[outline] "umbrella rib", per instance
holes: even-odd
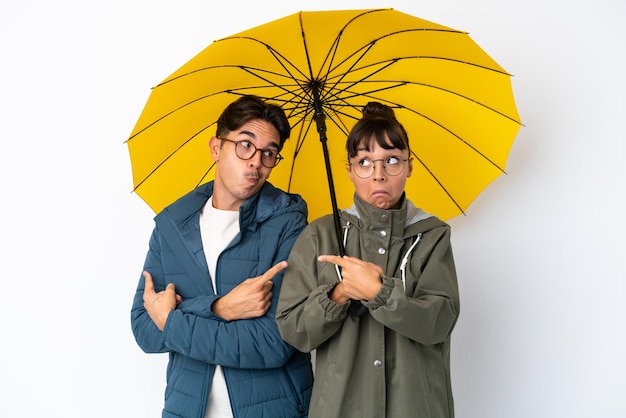
[[[510,76],[510,74],[475,64],[462,61],[436,57],[432,56],[410,56],[408,57],[396,58],[385,61],[381,61],[367,65],[363,67],[354,68],[355,63],[349,70],[337,76],[338,80],[334,82],[332,89],[325,90],[328,93],[333,93],[333,96],[338,96],[339,93],[348,92],[350,88],[358,84],[373,83],[396,83],[392,86],[387,86],[376,91],[386,90],[408,84],[421,86],[440,90],[468,100],[491,111],[500,115],[516,123],[522,125],[520,121],[496,109],[470,97],[451,90],[431,84],[397,80],[385,80],[367,81],[371,77],[398,62],[407,59],[421,59],[423,58],[448,60],[474,66],[488,70],[499,72],[501,74]],[[352,82],[347,86],[339,88],[339,85],[352,70],[359,71],[376,66],[376,69],[358,80]],[[353,93],[353,97],[366,94],[368,93]],[[363,55],[356,62],[360,61],[364,55]]]
[[[200,130],[183,142],[173,151],[157,165],[134,187],[133,191],[137,190],[142,184],[146,181],[164,164],[176,153],[185,146],[198,135],[213,125],[215,123],[211,123]],[[237,90],[225,90],[223,91],[200,97],[180,106],[176,109],[162,116],[133,135],[125,142],[127,142],[136,137],[150,127],[169,116],[187,106],[215,95],[225,93],[233,93]],[[210,171],[212,166],[201,178],[198,184],[201,184],[202,181]],[[303,143],[299,143],[298,148],[298,152],[301,147]],[[307,113],[301,118],[304,119]],[[262,89],[262,86],[258,87]],[[291,93],[287,90],[286,92]]]
[[[396,103],[393,103],[383,99],[383,101],[393,105],[394,107],[405,108],[428,120],[447,131],[485,159],[487,161],[493,165],[499,170],[504,173],[504,171],[486,156],[457,135],[440,124],[416,111],[407,108]],[[415,152],[411,151],[411,153],[419,162],[444,192],[459,211],[461,213],[465,215],[465,212],[447,189],[425,163],[419,157]],[[332,117],[328,117],[335,125],[339,129],[347,135],[348,131],[345,129],[345,124],[341,123],[336,119]],[[349,117],[351,116],[343,113],[341,113]],[[373,99],[377,99],[374,96]]]
[[[278,82],[272,81],[261,75],[262,74],[266,74],[272,76],[280,77],[294,81],[300,88],[302,84],[293,74],[291,74],[288,70],[281,61],[281,66],[285,69],[287,75],[268,70],[261,68],[235,64],[211,66],[196,69],[167,80],[152,88],[155,89],[183,78],[197,73],[219,69],[237,68],[247,72],[277,88],[281,88],[290,93],[292,92],[284,88],[285,84],[278,84]],[[260,88],[265,86],[259,86]]]
[[[184,141],[173,151],[165,158],[155,166],[151,172],[147,175],[135,186],[133,190],[137,189],[176,153],[185,146],[198,135],[216,123],[214,122],[206,126]],[[143,132],[160,121],[185,107],[197,102],[218,94],[236,92],[232,90],[224,90],[226,91],[217,92],[210,95],[203,96],[180,106],[176,109],[162,116],[133,135],[125,142],[127,142],[136,137]],[[203,178],[207,175],[205,174]]]
[[[439,90],[456,96],[472,102],[511,121],[520,125],[522,125],[521,121],[518,120],[490,106],[472,98],[461,94],[452,90],[430,84],[413,82],[408,82],[407,84],[415,85],[419,85],[421,86]]]
[[[336,76],[329,79],[337,78],[337,81],[334,81],[334,85],[339,84],[348,75],[350,75],[350,71],[361,71],[366,69],[369,67],[377,67],[376,69],[360,79],[350,82],[351,86],[365,82],[374,75],[400,61],[412,59],[427,59],[440,60],[454,62],[472,66],[486,70],[496,72],[510,77],[512,74],[485,66],[465,61],[448,58],[432,56],[408,56],[389,59],[368,64],[362,67],[354,67],[364,56],[363,54],[350,68],[350,70],[343,72]],[[375,82],[387,82],[384,80],[378,80]],[[390,80],[393,82],[398,82],[398,80]]]
[[[198,135],[213,125],[213,122],[200,130],[180,144],[180,145],[165,158],[160,162],[134,187],[133,191],[135,191],[146,181],[164,164],[171,158],[181,149],[186,145]]]
[[[287,67],[286,63],[299,74],[306,79],[306,75],[286,57],[276,50],[270,45],[258,39],[249,37],[239,37],[235,38],[226,38],[229,39],[246,39],[263,45],[285,71],[287,75],[281,74],[260,69],[255,69],[261,72],[266,72],[270,74],[289,78],[295,82],[304,90],[303,88],[306,84],[301,83],[291,70]],[[255,74],[254,75],[277,87],[282,87],[279,85]],[[251,67],[241,66],[241,68],[246,70]],[[308,50],[307,53],[307,63],[308,61]]]
[[[346,126],[346,124],[342,122],[341,118],[336,118],[331,116],[327,116],[339,130],[347,137],[349,134],[350,128]],[[355,121],[359,120],[353,116],[343,112],[335,112],[335,114],[340,114],[347,117],[352,119]]]
[[[206,172],[201,176],[200,180],[199,180],[194,188],[196,188],[202,184],[205,180],[208,175],[216,165],[216,162],[213,162]]]
[[[260,40],[250,37],[239,36],[237,37],[231,37],[222,39],[214,42],[219,42],[231,40],[238,40],[243,39],[258,43],[264,46],[284,70],[286,74],[283,74],[261,68],[233,64],[229,65],[212,66],[196,69],[166,80],[153,88],[156,88],[187,76],[201,72],[221,68],[238,68],[277,88],[281,89],[286,93],[291,94],[298,98],[303,102],[303,96],[287,88],[289,84],[275,82],[260,74],[263,74],[290,79],[299,87],[298,92],[305,92],[309,84],[299,79],[294,73],[300,74],[306,81],[306,75],[288,59],[270,45]],[[293,101],[293,98],[283,100],[285,104]],[[231,91],[244,90],[246,89],[231,89],[225,91]],[[268,86],[259,86],[255,88],[264,88]],[[185,106],[184,105],[175,110],[175,111]],[[289,69],[294,69],[295,73]],[[205,96],[199,99],[205,98],[209,96]],[[256,87],[247,87],[250,89]]]
[[[457,201],[455,200],[451,194],[430,169],[419,157],[418,155],[411,151],[411,153],[419,162],[434,180],[438,184],[448,197],[462,214],[465,215],[464,211]]]
[[[333,68],[337,68],[338,66],[333,67],[332,63],[334,62],[343,35],[347,28],[358,19],[371,13],[383,12],[393,10],[388,8],[386,9],[379,9],[365,10],[364,12],[353,17],[345,23],[343,27],[339,30],[322,64],[317,75],[317,79],[327,79],[328,74],[330,74]],[[323,74],[323,70],[326,66],[328,61],[328,70]],[[303,39],[304,37],[304,31],[301,23],[301,29],[303,32]],[[349,58],[349,57],[341,61],[339,65]],[[310,68],[311,77],[313,80],[312,71]],[[363,48],[359,48],[353,55]],[[307,62],[309,56],[307,51]],[[325,73],[324,77],[320,76]],[[305,48],[306,50],[306,43]]]
[[[259,85],[240,89],[228,89],[201,96],[181,105],[174,109],[159,117],[129,137],[125,142],[129,141],[157,123],[188,106],[200,101],[219,94],[230,92],[236,92],[240,90],[259,88],[264,88],[268,86]],[[274,73],[251,67],[232,66],[247,72],[277,88],[282,89],[285,93],[294,94],[294,92],[287,89],[284,84],[278,84],[254,72],[254,70],[285,77],[282,74]],[[214,67],[210,67],[196,70],[193,72],[196,72],[218,68],[227,68],[231,66],[218,66]],[[163,85],[174,80],[172,79],[158,85],[155,88]]]
[[[329,67],[328,74],[352,58],[364,50],[366,52],[360,55],[359,60],[364,57],[366,53],[370,51],[373,46],[382,39],[392,37],[401,34],[413,32],[435,32],[448,33],[466,36],[468,36],[467,32],[451,29],[435,29],[423,28],[419,29],[407,29],[399,31],[387,33],[377,38],[371,40],[357,49],[333,67]],[[507,72],[497,68],[492,68],[487,66],[453,58],[441,56],[432,56],[426,55],[422,56],[416,55],[418,56],[409,56],[408,58],[416,57],[417,58],[429,58],[447,60],[453,61],[475,66],[510,76]],[[338,48],[334,42],[333,48]],[[342,35],[343,30],[341,30],[339,35]],[[394,58],[395,61],[401,58]]]
[[[425,115],[417,110],[389,100],[382,97],[377,97],[374,93],[401,86],[408,83],[400,83],[395,86],[390,86],[368,92],[354,93],[352,97],[360,96],[387,103],[397,108],[405,109],[427,120],[452,135],[496,168],[504,174],[505,170],[476,148],[457,134],[435,120]],[[448,90],[442,89],[443,90],[480,104],[480,103],[461,95]],[[483,105],[486,108],[500,114],[502,114],[492,109],[487,106]],[[509,119],[519,123],[510,117]],[[434,85],[430,87],[437,88]],[[332,110],[336,113],[338,110]]]
[[[298,79],[292,73],[283,63],[288,63],[293,70],[298,73],[305,79],[306,75],[286,57],[276,50],[270,45],[258,39],[245,36],[233,36],[214,41],[214,43],[238,40],[248,40],[263,45],[270,53],[281,65],[285,70],[291,79],[296,80]],[[190,75],[194,73],[208,69],[223,67],[246,67],[243,65],[239,65],[233,64],[233,65],[209,67],[200,68],[181,74],[166,80],[156,86],[157,87]],[[272,73],[272,72],[260,69],[257,70]],[[238,47],[238,49],[245,49],[245,47]],[[281,74],[275,73],[275,75],[285,76]]]
[[[493,161],[482,152],[468,142],[457,134],[446,127],[440,123],[416,110],[402,105],[397,103],[393,104],[399,108],[405,109],[425,119],[438,126],[456,138],[492,165],[502,173],[506,174],[505,170]]]
[[[467,142],[441,124],[415,110],[407,109],[428,120],[445,130],[461,141],[467,146],[501,171],[504,172],[504,170]],[[461,213],[465,214],[462,208],[447,189],[425,163],[413,152],[411,152],[414,156],[434,180],[441,188]],[[368,93],[353,93],[353,97],[360,96],[366,96],[389,103],[390,101],[372,96],[372,93],[391,89],[408,83],[401,82],[392,87],[388,87],[375,90]],[[364,51],[350,68],[352,71],[358,62],[360,62],[371,49],[377,40],[359,49]],[[391,60],[388,64],[376,70],[367,77],[368,78],[399,61],[401,58]],[[416,57],[422,58],[445,59],[462,62],[466,64],[473,65],[490,70],[501,72],[487,67],[452,59],[437,57]],[[335,90],[341,81],[345,78],[349,71],[344,71],[341,75],[337,82],[334,83],[335,89],[329,89],[328,91]],[[352,83],[349,87],[338,89],[343,92],[348,92],[350,88],[358,83],[363,83],[367,79],[361,79],[360,81]],[[352,55],[341,62],[337,67],[356,55],[357,50]],[[440,89],[468,99],[462,95],[446,89],[438,88]],[[471,99],[469,99],[493,111],[495,110],[483,104]],[[392,103],[397,107],[407,108],[396,103]],[[425,86],[433,88],[439,87],[423,84]],[[335,118],[330,119],[337,125]],[[449,31],[447,32],[464,33],[457,31]],[[509,117],[497,111],[496,112],[504,116]],[[379,65],[384,62],[380,63],[370,65]],[[339,95],[334,92],[336,98]],[[393,34],[388,34],[384,36],[390,36]],[[420,83],[411,83],[414,84],[422,84]]]
[[[326,74],[325,81],[329,81],[333,78],[328,76],[335,70],[350,60],[354,61],[346,71],[341,71],[337,79],[333,83],[333,87],[325,89],[323,93],[328,93],[333,92],[342,81],[354,70],[359,71],[371,66],[382,66],[367,76],[353,82],[353,85],[362,83],[368,78],[397,62],[407,59],[436,59],[464,64],[510,76],[511,75],[496,68],[492,68],[482,65],[462,60],[447,57],[429,56],[425,55],[421,57],[420,55],[394,58],[387,61],[381,61],[358,68],[354,68],[368,54],[376,43],[382,39],[404,33],[417,31],[444,32],[464,35],[468,35],[467,32],[449,29],[424,29],[410,29],[398,31],[386,34],[371,41],[357,49],[333,67],[330,63],[328,72]],[[345,29],[356,17],[355,17],[339,31],[339,33],[331,48],[332,54],[331,64],[334,60],[335,54],[341,37]],[[347,88],[339,89],[340,91],[347,90]],[[499,112],[495,111],[506,117],[511,118]],[[374,11],[384,11],[382,9]],[[325,99],[328,96],[324,95]],[[474,102],[483,105],[476,101]],[[496,110],[486,107],[492,110]]]
[[[301,97],[293,91],[287,90],[283,84],[279,84],[261,76],[260,73],[265,73],[276,76],[287,78],[292,80],[300,87],[300,91],[305,92],[309,89],[310,83],[306,76],[299,67],[295,66],[293,62],[279,52],[270,45],[256,38],[243,36],[235,36],[222,39],[214,42],[245,39],[263,45],[274,58],[277,63],[283,68],[286,74],[282,74],[260,68],[250,67],[242,65],[231,65],[244,70],[275,87],[281,88],[287,93],[293,94],[295,97]],[[219,66],[217,67],[208,67],[192,71],[175,77],[160,84],[161,85],[182,77],[190,75],[196,72],[202,71],[214,68],[227,68],[231,66]],[[299,74],[307,82],[304,82],[297,77],[295,73]],[[309,62],[308,51],[306,51],[307,57],[307,62]],[[309,63],[309,70],[311,71]],[[295,70],[295,72],[289,69]]]
[[[383,67],[371,73],[365,78],[363,78],[354,82],[350,82],[348,86],[340,88],[338,87],[341,82],[345,79],[354,67],[365,55],[369,51],[369,47],[364,52],[354,63],[347,71],[343,72],[337,80],[333,82],[333,87],[329,88],[324,91],[324,102],[328,104],[332,108],[331,103],[328,99],[332,93],[333,97],[338,97],[340,93],[348,92],[350,88],[364,81],[378,72],[381,71],[388,66],[392,65],[392,62]],[[340,100],[346,103],[345,98]],[[355,98],[355,95],[351,96]]]
[[[311,66],[311,62],[310,58],[309,51],[303,24],[302,17],[303,12],[300,12],[298,18],[299,16],[299,22],[302,42],[304,51],[306,58],[306,62],[308,67],[309,77],[310,82],[316,79],[313,75],[313,70]],[[323,68],[323,66],[320,67]]]
[[[429,121],[453,136],[463,143],[473,151],[500,171],[506,174],[505,170],[476,148],[461,137],[440,123],[418,111],[414,109],[375,95],[375,93],[395,88],[409,83],[401,82],[393,86],[388,86],[367,92],[352,93],[352,96],[342,98],[344,106],[355,108],[346,101],[349,97],[367,97],[372,100],[380,101],[392,105],[397,108],[403,108]],[[457,96],[471,101],[512,121],[521,125],[520,122],[488,106],[470,98],[449,90],[435,86],[419,83],[410,83],[411,84],[421,85],[442,90]],[[333,104],[333,113],[340,114],[350,117],[347,113],[343,112],[336,108],[337,104]],[[337,127],[341,129],[336,120],[329,115],[330,119],[334,122]],[[343,90],[348,92],[350,90]]]
[[[286,93],[292,94],[296,97],[301,98],[302,96],[294,91],[286,89],[286,85],[282,85],[272,81],[263,76],[259,73],[254,72],[253,70],[259,70],[252,67],[239,67],[244,71],[245,71],[263,81],[267,82],[271,86],[275,87],[282,90]],[[303,86],[299,83],[297,79],[291,78],[296,82],[300,88]],[[259,88],[267,87],[265,86],[260,86]],[[273,73],[275,75],[279,75],[281,74]]]
[[[389,85],[376,89],[371,90],[368,92],[354,92],[349,96],[344,97],[343,100],[349,99],[351,97],[364,96],[379,100],[386,100],[372,95],[374,93],[394,89],[408,84],[412,85],[421,86],[433,89],[439,90],[469,101],[503,117],[517,124],[522,125],[521,121],[514,118],[488,105],[470,97],[442,87],[430,84],[409,81],[387,80],[379,80],[375,81],[363,81],[362,84],[371,83],[396,83],[393,85]],[[341,90],[341,92],[350,93],[349,87],[355,86],[353,84]]]
[[[380,99],[392,104],[396,107],[401,109],[405,109],[425,119],[439,127],[447,132],[451,135],[456,138],[481,157],[492,165],[502,173],[506,174],[505,170],[479,150],[467,141],[451,130],[435,120],[414,109],[405,106],[398,103],[388,101],[384,99]]]
[[[298,124],[303,120],[306,120],[312,110],[312,105],[305,96],[283,88],[284,86],[275,86],[283,89],[284,94],[280,95],[266,96],[257,95],[267,101],[272,101],[281,103],[281,106],[286,113],[288,113],[288,119],[297,118],[298,120],[293,124],[292,128]],[[231,89],[226,91],[230,93],[243,95],[249,94],[250,90],[256,88],[263,89],[268,86],[254,86],[252,87],[246,87],[238,89]],[[288,93],[294,97],[281,97]]]
[[[353,85],[364,83],[371,77],[398,62],[409,59],[435,59],[459,63],[472,66],[510,76],[510,74],[501,70],[470,62],[446,57],[430,56],[411,56],[394,58],[387,61],[381,61],[364,66],[355,68],[358,63],[367,55],[376,42],[386,37],[394,36],[398,34],[420,30],[421,31],[446,32],[467,35],[466,32],[454,30],[430,29],[410,29],[386,34],[378,38],[359,48],[339,63],[335,68],[337,68],[351,59],[355,59],[353,64],[347,70],[340,73],[337,79],[333,83],[333,87],[329,88],[323,89],[323,102],[334,111],[331,101],[328,100],[329,94],[337,97],[339,93],[348,91]],[[481,102],[448,89],[425,83],[403,82],[400,85],[412,84],[441,90],[471,101],[485,108],[517,123],[521,125],[521,122]],[[354,70],[359,71],[374,66],[378,67],[375,71],[345,87],[339,88],[339,84]],[[333,44],[332,51],[338,48],[339,40],[348,23],[340,31],[338,36]],[[333,51],[331,62],[334,60],[335,53]],[[360,52],[358,58],[353,58]],[[327,74],[331,74],[331,68]],[[327,76],[326,81],[331,80]]]
[[[304,141],[308,134],[312,125],[313,120],[311,119],[308,124],[304,124],[304,117],[297,122],[295,126],[300,125],[300,130],[294,152],[291,164],[288,185],[287,191],[291,191],[291,185],[296,162],[296,160],[304,143]]]

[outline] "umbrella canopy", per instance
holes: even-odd
[[[292,127],[292,134],[281,153],[286,159],[274,169],[268,181],[280,188],[301,194],[309,204],[310,220],[352,203],[353,188],[345,171],[346,156],[345,143],[348,132],[361,115],[361,110],[368,101],[378,101],[394,108],[397,117],[407,130],[414,159],[413,173],[406,186],[407,196],[419,206],[445,220],[463,212],[480,192],[503,172],[510,148],[520,126],[509,75],[465,33],[391,9],[300,12],[214,42],[154,88],[127,142],[131,158],[134,190],[156,212],[187,192],[213,178],[214,170],[208,143],[215,132],[217,118],[226,106],[241,95],[252,94],[284,107]]]

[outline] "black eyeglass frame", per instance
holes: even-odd
[[[279,152],[272,149],[261,149],[255,146],[252,142],[248,140],[244,140],[236,141],[221,137],[216,137],[222,141],[232,142],[235,146],[235,152],[236,156],[242,160],[246,161],[252,159],[257,152],[261,152],[261,163],[267,168],[272,168],[278,165],[279,162],[284,159]],[[254,150],[248,158],[245,158],[240,155],[238,151],[240,143],[247,142]],[[273,165],[267,165],[264,159],[266,151],[276,152],[275,159]]]

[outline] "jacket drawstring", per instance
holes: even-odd
[[[418,233],[418,234],[415,240],[403,257],[400,268],[403,287],[403,289],[406,289],[406,267],[410,255],[420,240],[423,233]],[[346,224],[343,228],[344,232],[343,237],[343,244],[345,249],[347,241],[347,237],[348,231],[350,227],[350,223],[348,220]],[[335,268],[339,281],[342,281],[341,273],[338,265],[335,264]]]
[[[344,231],[343,240],[343,247],[345,248],[347,242],[347,238],[348,230],[350,226],[350,222],[346,220],[346,224],[347,225],[343,226]],[[342,282],[342,278],[340,270],[338,265],[335,264],[335,269],[337,273],[340,282],[341,280]]]
[[[400,268],[402,277],[403,288],[406,289],[406,267],[410,253],[411,253],[417,244],[420,240],[422,235],[421,231],[417,236],[415,242],[413,243],[405,254],[402,260]]]

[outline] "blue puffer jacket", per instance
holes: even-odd
[[[270,418],[307,416],[313,377],[309,354],[301,353],[282,340],[275,321],[276,306],[283,277],[282,273],[274,277],[272,306],[263,317],[247,320],[226,321],[212,313],[211,306],[216,299],[202,247],[199,226],[199,213],[213,192],[213,182],[199,187],[163,210],[156,218],[144,267],[152,275],[157,293],[172,281],[184,301],[168,316],[163,333],[152,322],[143,306],[144,278],[140,279],[131,311],[131,325],[138,345],[147,353],[170,353],[163,417],[203,418],[216,364],[222,365],[235,417]],[[286,260],[297,237],[306,225],[307,209],[302,197],[283,192],[266,183],[259,193],[246,201],[240,209],[240,233],[219,257],[216,275],[219,294],[225,294],[246,279],[261,275],[279,261]]]

